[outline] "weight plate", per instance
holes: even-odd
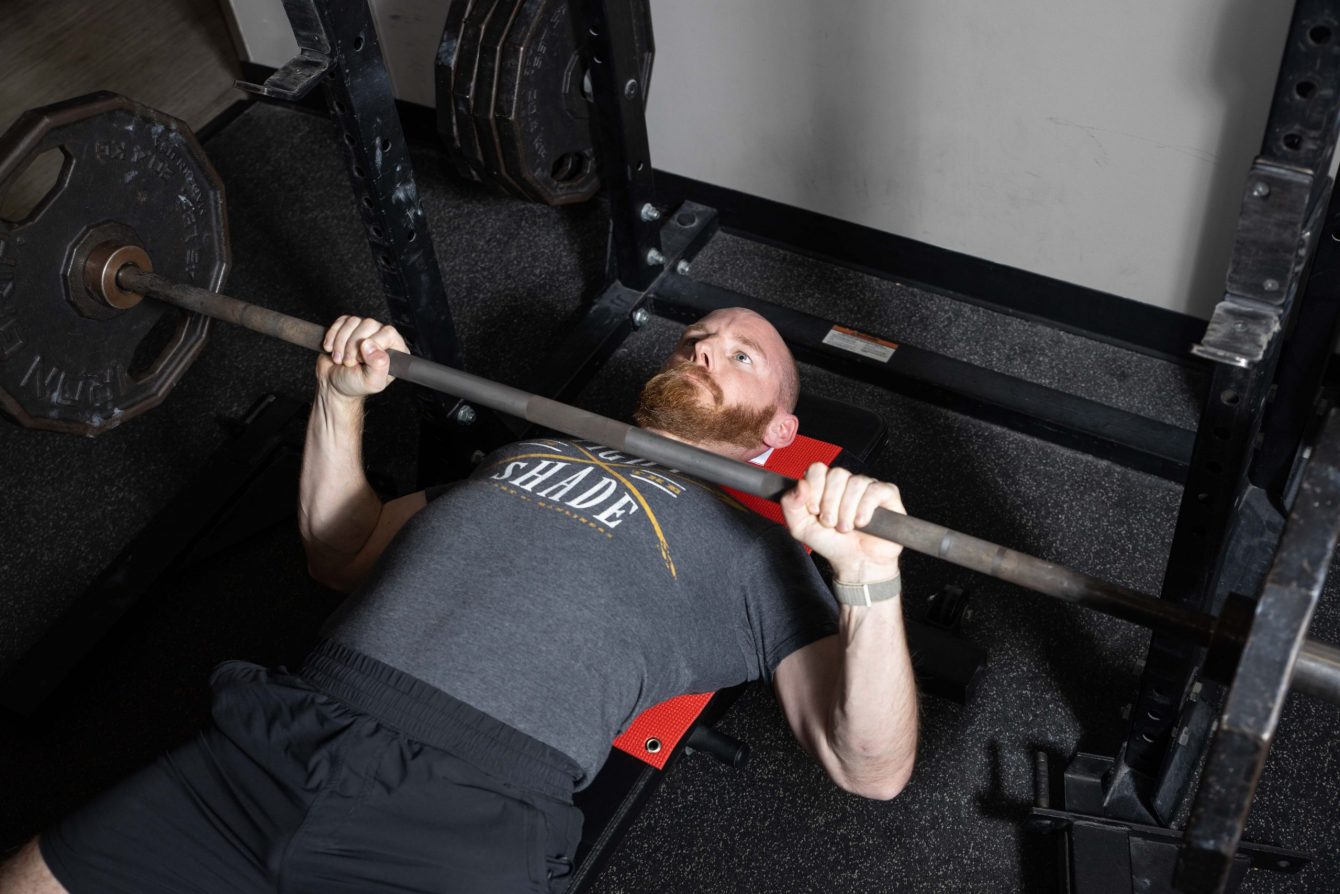
[[[185,123],[115,94],[99,93],[25,112],[0,139],[0,203],[35,158],[53,149],[63,154],[62,168],[50,192],[21,221],[0,220],[0,408],[27,427],[96,435],[160,403],[197,354],[207,334],[208,320],[150,300],[119,312],[96,302],[83,288],[82,263],[99,243],[115,241],[141,245],[152,259],[155,271],[176,281],[218,291],[230,262],[223,185]]]
[[[566,204],[588,200],[599,187],[591,123],[589,84],[580,59],[566,0],[526,0],[509,32],[500,61],[498,84],[493,104],[500,151],[504,167],[512,177],[549,204]],[[638,61],[645,105],[654,56],[649,0],[632,0],[631,10],[634,20],[634,52]]]
[[[487,175],[487,171],[473,114],[474,105],[478,100],[476,79],[484,29],[498,8],[503,7],[510,12],[511,0],[477,0],[467,12],[461,32],[455,73],[452,79],[453,110],[456,122],[460,156],[480,180]]]
[[[476,0],[455,0],[448,5],[442,37],[439,43],[434,65],[435,85],[435,99],[438,133],[446,146],[454,168],[465,178],[475,180],[479,178],[461,156],[461,148],[452,90],[452,86],[459,57],[460,43],[465,20]]]
[[[484,166],[490,179],[520,198],[539,198],[529,194],[525,188],[510,176],[504,167],[500,156],[494,107],[502,47],[521,7],[525,5],[526,0],[501,0],[483,29],[475,79],[475,91],[472,113],[477,137]]]

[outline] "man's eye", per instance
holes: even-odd
[[[743,363],[752,363],[752,360],[749,355],[742,351],[738,351],[733,355],[736,360]]]

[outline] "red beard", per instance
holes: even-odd
[[[724,398],[720,388],[700,367],[689,361],[682,361],[650,378],[642,390],[634,417],[640,426],[661,431],[691,442],[703,444],[722,443],[745,448],[762,447],[767,426],[775,414],[775,407],[751,409],[742,405],[724,406]],[[712,398],[711,406],[704,406],[700,386],[704,386]]]

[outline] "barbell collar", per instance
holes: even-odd
[[[795,480],[751,463],[743,462],[612,419],[403,352],[389,350],[391,375],[553,430],[608,446],[741,492],[776,501],[795,485]],[[1048,561],[905,514],[877,508],[871,522],[859,529],[913,550],[1066,602],[1155,630],[1181,636],[1204,646],[1214,640],[1216,621],[1214,617]],[[169,304],[262,333],[322,353],[325,327],[208,290],[176,283],[128,264],[115,277],[120,288],[154,297]],[[1307,639],[1295,664],[1294,686],[1312,695],[1340,704],[1340,649]]]
[[[84,266],[85,285],[89,292],[107,306],[116,310],[125,310],[136,306],[143,297],[142,292],[122,287],[117,278],[121,270],[132,267],[146,273],[152,273],[152,263],[145,250],[140,246],[128,243],[104,242],[95,246],[89,253]]]

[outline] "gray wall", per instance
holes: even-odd
[[[1221,291],[1245,173],[1259,146],[1293,2],[1283,0],[836,0],[652,0],[658,51],[649,111],[652,158],[658,168],[1173,310],[1207,318]],[[425,0],[372,0],[398,96],[431,106],[433,55],[447,4]],[[244,58],[267,65],[281,65],[293,51],[280,0],[231,0]]]

